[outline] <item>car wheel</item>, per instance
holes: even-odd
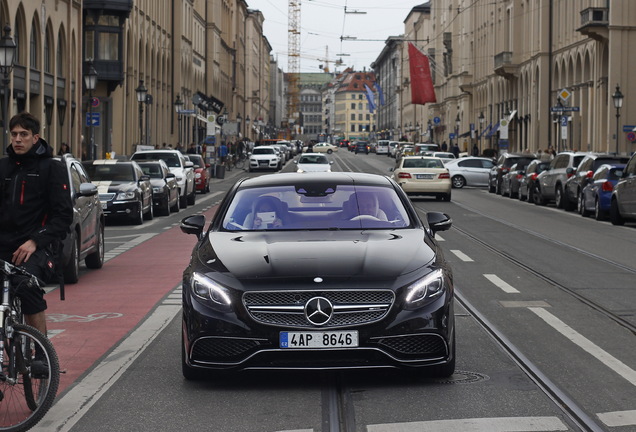
[[[196,192],[194,189],[190,195],[189,195],[187,200],[189,205],[194,205],[196,200]]]
[[[171,212],[175,212],[175,213],[179,211],[179,197],[178,195],[174,205],[170,208]]]
[[[563,190],[562,193],[563,206],[564,210],[569,211],[574,211],[576,206],[577,205],[568,198],[567,191]]]
[[[496,181],[495,190],[495,194],[500,195],[502,194],[502,181],[500,180],[498,181]]]
[[[555,203],[556,207],[560,209],[564,209],[565,208],[564,197],[562,188],[559,185],[555,190]]]
[[[534,190],[533,193],[534,202],[536,205],[545,206],[547,202],[541,193],[540,187],[537,185]]]
[[[451,200],[451,193],[447,193],[449,194],[445,194],[442,196],[442,200],[448,202],[452,201]]]
[[[144,216],[144,220],[152,220],[154,217],[154,205],[151,200],[149,207],[149,209]]]
[[[77,235],[74,231],[71,235],[71,247],[70,256],[68,261],[63,270],[63,275],[65,283],[73,284],[78,282],[79,276],[79,238],[78,240]]]
[[[625,221],[623,217],[620,214],[620,212],[616,199],[612,199],[610,209],[610,220],[613,225],[624,225]]]
[[[187,208],[188,204],[188,200],[186,195],[182,196],[179,196],[179,204],[180,208],[184,209]]]
[[[142,225],[144,220],[143,207],[142,202],[138,202],[138,210],[132,217],[133,223],[136,225]]]
[[[206,183],[206,185],[204,189],[204,193],[206,193],[206,194],[210,192],[210,189],[209,178]]]
[[[604,211],[600,208],[600,202],[598,198],[598,196],[595,201],[595,213],[594,213],[596,221],[601,221],[606,219],[606,215]]]
[[[466,181],[464,177],[460,175],[457,175],[452,178],[452,186],[456,188],[460,189],[464,187],[466,183]]]
[[[578,194],[577,205],[577,211],[582,217],[586,217],[588,216],[588,212],[585,208],[584,194],[582,192]]]
[[[517,197],[519,201],[526,201],[527,197],[522,194],[521,192],[521,188],[520,188],[517,194]]]
[[[493,185],[491,180],[489,180],[488,191],[490,193],[495,193],[496,189],[494,185]]]
[[[98,269],[102,267],[104,262],[104,250],[105,252],[104,243],[104,228],[101,222],[96,234],[97,236],[97,240],[96,244],[97,250],[94,252],[86,256],[85,261],[86,266],[91,269]]]
[[[162,204],[160,214],[164,216],[168,216],[170,214],[171,208],[170,210],[169,195]]]
[[[327,152],[328,154],[332,154],[333,152],[330,148]]]

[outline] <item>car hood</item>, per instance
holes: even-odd
[[[107,181],[92,181],[92,183],[96,185],[98,189],[98,194],[122,192],[133,190],[137,189],[137,182]]]
[[[240,280],[256,279],[263,281],[268,279],[317,277],[337,279],[380,280],[394,280],[402,275],[418,271],[436,258],[435,252],[424,239],[425,234],[421,229],[387,231],[340,231],[240,232],[236,233],[212,232],[202,242],[197,252],[199,261],[211,271],[229,274]]]

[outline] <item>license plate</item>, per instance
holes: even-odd
[[[280,347],[288,349],[305,349],[309,348],[314,349],[331,348],[354,347],[358,346],[358,331],[325,331],[323,332],[280,332]]]
[[[436,176],[433,174],[416,174],[416,179],[432,179]]]

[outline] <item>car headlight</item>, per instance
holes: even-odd
[[[434,299],[440,296],[445,291],[443,270],[439,269],[429,274],[423,278],[413,283],[406,288],[405,308],[409,310],[416,309],[423,306]]]
[[[201,173],[196,173],[195,176],[196,179],[201,178]]]
[[[163,192],[163,188],[161,187],[154,187],[152,188],[153,192],[154,193],[159,194]]]
[[[231,310],[231,299],[229,294],[229,290],[203,275],[196,272],[192,274],[190,282],[192,291],[195,296],[205,301],[206,304],[222,312]]]
[[[121,192],[117,194],[117,200],[132,200],[136,198],[136,195],[134,191],[130,191],[126,192]]]
[[[181,182],[183,181],[183,177],[180,176],[176,176],[176,178],[177,182]]]

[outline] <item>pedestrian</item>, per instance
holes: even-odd
[[[479,149],[476,143],[474,143],[472,150],[472,155],[474,156],[478,156],[479,154]]]
[[[197,150],[195,144],[193,143],[191,143],[190,146],[187,151],[187,154],[197,154]]]
[[[67,143],[63,142],[62,142],[60,146],[60,148],[56,154],[60,156],[66,154],[70,154],[71,152],[70,148]]]
[[[444,152],[448,151],[448,147],[446,141],[443,141],[441,148],[442,151]]]
[[[460,151],[459,147],[456,142],[452,147],[451,150],[452,153],[454,154],[455,158],[459,158],[459,155]]]
[[[218,156],[221,162],[221,164],[224,164],[226,160],[228,153],[228,148],[225,142],[226,141],[222,141],[220,146],[219,147],[218,152]]]
[[[11,118],[9,124],[11,144],[6,148],[8,156],[0,160],[0,258],[22,267],[46,282],[50,282],[55,274],[56,264],[56,255],[61,249],[61,242],[66,236],[73,219],[73,210],[65,166],[59,161],[52,158],[52,149],[46,141],[40,137],[40,121],[29,113],[23,112]],[[46,335],[46,303],[43,290],[25,283],[28,278],[17,275],[15,281],[19,288],[16,292],[21,301],[26,323],[34,327]],[[31,366],[32,374],[44,374],[49,369],[45,359],[36,347],[35,360]],[[20,192],[18,197],[16,192],[18,184]]]

